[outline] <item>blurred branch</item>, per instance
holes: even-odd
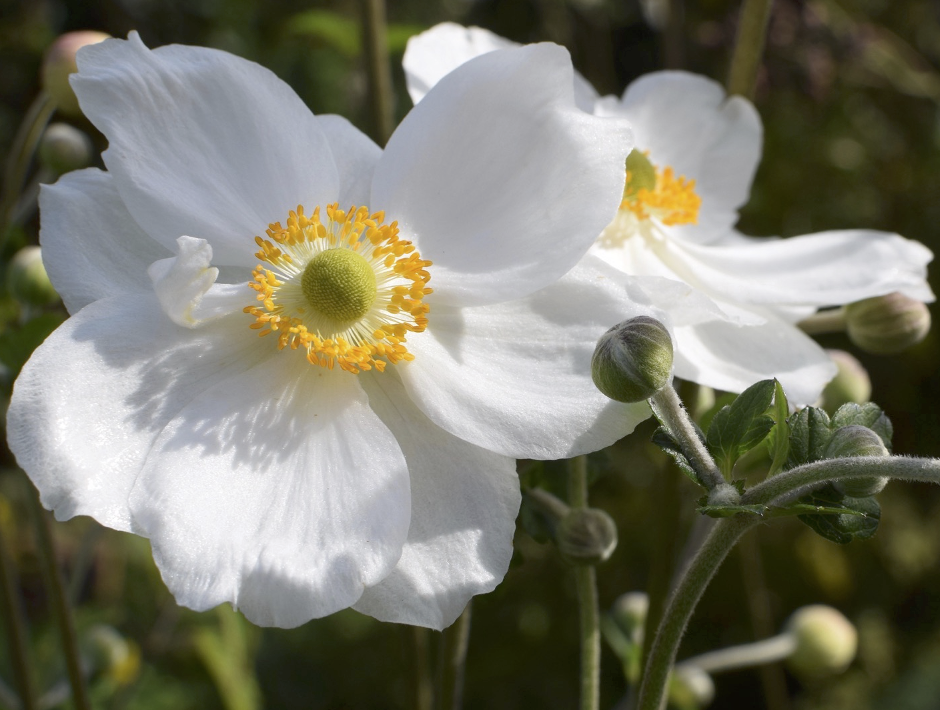
[[[387,36],[386,11],[384,0],[361,0],[363,40],[366,59],[374,137],[379,145],[384,146],[393,131],[393,99],[391,73]]]
[[[6,634],[16,687],[19,694],[19,707],[23,710],[35,710],[37,706],[34,688],[30,674],[30,664],[28,654],[26,626],[12,566],[9,559],[3,534],[2,526],[0,526],[0,602],[4,619],[6,623]]]
[[[742,96],[749,99],[753,98],[758,73],[763,53],[772,0],[744,0],[739,19],[738,28],[727,85],[729,94]]]
[[[464,674],[470,633],[472,610],[472,598],[458,618],[449,628],[444,630],[442,637],[441,672],[440,691],[438,695],[438,707],[442,710],[461,710],[463,698]]]

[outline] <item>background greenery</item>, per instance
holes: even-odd
[[[860,227],[896,231],[940,250],[940,6],[933,0],[776,0],[755,102],[766,126],[765,156],[739,227],[748,234],[788,236],[832,228]],[[158,577],[146,541],[80,519],[55,526],[63,566],[70,581],[80,635],[88,644],[96,624],[109,624],[128,641],[129,658],[93,679],[93,695],[100,708],[162,709],[209,708],[420,708],[419,658],[427,657],[432,673],[442,636],[345,612],[295,630],[257,629],[227,608],[199,615],[177,607]],[[928,487],[892,484],[880,497],[884,512],[878,536],[845,548],[826,542],[793,519],[760,529],[722,569],[695,617],[680,657],[771,633],[800,605],[821,601],[836,606],[859,626],[860,657],[846,674],[823,684],[804,686],[778,668],[765,675],[746,670],[718,677],[715,708],[926,710],[938,707],[940,692],[940,493]],[[0,0],[0,146],[4,153],[36,92],[42,53],[60,32],[95,28],[119,37],[136,28],[150,47],[176,42],[219,47],[262,63],[290,83],[316,113],[339,112],[370,133],[357,1],[303,2],[292,0]],[[666,30],[655,22],[666,2],[618,0],[394,0],[388,8],[398,120],[410,107],[399,65],[407,36],[443,20],[480,25],[519,42],[550,40],[568,45],[577,68],[603,93],[619,93],[635,76],[670,65],[724,80],[739,2],[730,0],[676,1],[682,16]],[[465,708],[572,708],[577,702],[577,614],[573,580],[553,549],[519,532],[514,565],[498,590],[474,601]],[[601,605],[608,609],[620,593],[644,588],[662,524],[682,541],[692,523],[695,492],[684,479],[677,484],[688,500],[680,512],[655,505],[665,478],[679,475],[649,443],[650,425],[593,459],[592,503],[612,513],[620,529],[620,549],[599,571]],[[903,356],[884,358],[856,353],[872,374],[874,398],[894,421],[896,452],[940,457],[938,338],[936,332]],[[25,504],[27,483],[5,451],[0,472],[0,525],[18,573],[31,631],[32,653],[45,689],[64,677]],[[0,354],[7,396],[26,336],[15,303],[0,299]],[[611,708],[626,692],[617,658],[605,648],[602,703]],[[8,250],[36,240],[39,219],[30,213],[11,237]],[[525,470],[556,482],[565,475],[557,464]],[[0,643],[0,678],[11,679],[6,646]],[[842,336],[826,336],[824,345],[852,349]],[[103,148],[104,141],[88,123],[76,122]]]

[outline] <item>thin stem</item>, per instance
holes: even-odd
[[[713,673],[757,666],[784,660],[790,656],[796,648],[797,642],[793,635],[788,633],[783,633],[776,636],[752,643],[740,645],[713,651],[682,661],[678,666],[694,666],[707,673]]]
[[[444,631],[443,638],[442,671],[440,689],[438,699],[440,710],[461,710],[462,706],[465,667],[469,641],[472,611],[472,599],[456,621]]]
[[[14,568],[10,562],[2,532],[2,526],[0,526],[0,602],[4,619],[6,623],[8,646],[16,688],[22,710],[36,710],[37,706],[35,693],[30,672],[30,666],[25,619],[20,599],[14,579]]]
[[[387,32],[386,9],[384,0],[361,0],[363,20],[363,34],[371,101],[371,111],[376,140],[380,146],[384,146],[393,131],[393,98],[390,60],[387,41]]]
[[[75,710],[91,710],[84,676],[82,669],[74,623],[60,571],[56,562],[56,555],[51,530],[46,512],[42,507],[36,492],[31,490],[29,495],[36,526],[37,538],[44,578],[59,630],[74,702]]]
[[[683,31],[684,9],[682,0],[668,0],[667,22],[663,34],[663,46],[664,68],[669,69],[678,69],[682,67],[683,61]]]
[[[599,710],[600,663],[600,625],[596,573],[594,567],[590,565],[574,567],[579,605],[581,660],[580,710]],[[568,483],[569,502],[572,508],[586,508],[588,503],[588,491],[587,460],[586,456],[579,456],[569,460],[568,465],[569,472]]]
[[[844,306],[836,308],[818,312],[799,322],[797,326],[807,334],[812,335],[841,332],[846,331],[846,311]]]
[[[726,485],[725,479],[699,437],[688,413],[683,406],[675,389],[671,384],[667,384],[649,400],[657,417],[679,444],[684,454],[701,479],[704,486],[710,491],[720,486]]]
[[[410,627],[411,634],[412,656],[414,664],[413,682],[414,698],[414,706],[416,710],[432,710],[433,704],[433,687],[430,658],[429,629],[422,627]]]
[[[669,675],[688,622],[704,591],[720,565],[743,533],[758,523],[757,516],[738,515],[718,521],[685,571],[671,598],[647,660],[636,710],[659,710],[664,696]]]
[[[739,18],[738,29],[732,58],[727,87],[730,94],[742,96],[749,99],[753,97],[764,47],[766,32],[769,19],[772,0],[744,0]]]

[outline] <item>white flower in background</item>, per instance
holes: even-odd
[[[840,305],[896,291],[923,302],[934,300],[925,278],[931,252],[921,244],[892,234],[866,230],[841,230],[784,239],[746,237],[734,230],[738,208],[746,202],[761,152],[762,128],[756,109],[742,97],[728,97],[718,83],[700,76],[676,71],[647,74],[629,85],[622,98],[600,97],[577,72],[573,80],[578,106],[596,115],[623,116],[630,120],[638,145],[627,164],[628,178],[620,211],[599,238],[590,252],[631,276],[670,314],[676,346],[676,375],[720,389],[738,391],[758,380],[777,376],[794,402],[813,402],[836,370],[823,350],[794,324],[824,307]],[[479,28],[465,28],[448,22],[411,39],[403,61],[409,90],[416,104],[447,72],[474,57],[515,44]],[[694,288],[699,297],[675,301],[664,281],[645,278],[653,276],[679,280]]]
[[[506,572],[520,496],[512,457],[558,458],[606,447],[648,414],[647,407],[624,408],[607,400],[590,383],[590,360],[596,339],[613,321],[654,310],[636,305],[608,264],[582,257],[621,202],[623,161],[633,142],[625,120],[591,117],[574,107],[570,61],[564,48],[545,44],[495,53],[466,64],[444,80],[407,117],[383,151],[341,117],[314,117],[287,85],[256,64],[216,50],[179,46],[148,50],[136,34],[82,50],[73,84],[85,114],[107,136],[106,172],[92,169],[71,173],[41,193],[43,258],[72,316],[36,351],[16,382],[8,418],[10,447],[59,519],[88,514],[110,527],[147,536],[164,579],[180,603],[199,610],[232,601],[255,623],[291,627],[350,606],[378,618],[441,628],[454,620],[472,595],[493,589]]]

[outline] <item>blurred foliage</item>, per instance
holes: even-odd
[[[828,229],[858,227],[896,231],[940,251],[940,5],[934,0],[775,0],[755,103],[765,123],[765,154],[739,227],[747,234],[789,236]],[[74,596],[79,635],[86,639],[97,624],[111,625],[140,652],[137,674],[92,676],[94,706],[127,710],[413,708],[416,685],[415,650],[428,644],[434,661],[441,635],[374,621],[349,610],[295,630],[257,629],[226,608],[200,615],[177,607],[160,580],[145,540],[78,519],[55,526],[63,566]],[[761,568],[747,554],[733,555],[706,594],[680,655],[687,656],[754,638],[755,608],[768,610],[771,633],[799,605],[819,601],[839,607],[860,628],[860,656],[848,673],[818,686],[801,686],[792,677],[765,696],[759,673],[744,671],[718,676],[715,709],[766,708],[773,710],[930,710],[940,693],[940,494],[925,486],[892,485],[879,497],[883,521],[874,539],[838,547],[792,519],[754,532]],[[175,42],[217,47],[256,60],[289,82],[316,113],[340,113],[370,132],[364,64],[360,55],[359,2],[269,0],[0,0],[0,144],[6,154],[21,119],[36,95],[42,51],[63,31],[95,28],[119,37],[136,28],[150,47]],[[603,93],[619,93],[635,76],[667,66],[681,67],[724,80],[739,2],[728,0],[679,1],[682,16],[664,23],[668,0],[394,0],[388,7],[398,120],[410,107],[399,65],[407,36],[443,20],[480,25],[517,41],[552,40],[569,46],[576,66]],[[577,612],[573,580],[554,550],[519,531],[515,561],[503,585],[474,603],[465,708],[574,708],[577,696]],[[601,606],[609,607],[624,591],[644,588],[656,547],[651,533],[662,513],[650,501],[660,475],[679,475],[649,441],[655,426],[649,421],[632,436],[591,459],[592,504],[611,512],[620,529],[620,547],[599,572]],[[821,337],[824,345],[853,351],[873,376],[874,397],[895,424],[895,452],[940,457],[939,335],[933,331],[924,343],[899,357],[883,358],[859,353],[840,335]],[[40,576],[25,501],[27,483],[6,451],[0,461],[0,524],[19,577],[31,633],[31,651],[42,690],[54,689],[65,675]],[[66,313],[58,306],[33,321],[2,289],[0,297],[0,395],[5,400],[24,355]],[[39,234],[33,188],[28,188],[5,247],[4,260]],[[619,660],[604,648],[602,704],[612,708],[626,691]],[[523,478],[564,493],[561,464],[520,462]],[[702,523],[693,512],[697,491],[683,479],[678,548],[689,532],[700,536]],[[11,681],[6,644],[0,644],[0,679]],[[101,150],[106,142],[87,122],[78,122]]]

